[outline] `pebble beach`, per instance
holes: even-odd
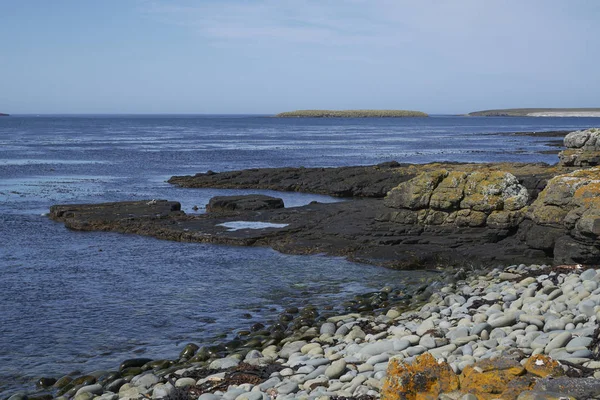
[[[445,393],[434,393],[433,397],[416,397],[418,393],[399,398],[479,399],[498,398],[539,399],[563,398],[588,399],[600,397],[600,361],[598,357],[598,321],[600,317],[600,270],[574,265],[553,267],[534,265],[515,265],[504,269],[495,269],[485,273],[461,270],[445,276],[444,280],[430,285],[413,299],[407,310],[394,307],[381,311],[332,316],[317,324],[299,326],[280,340],[255,341],[254,349],[251,345],[217,355],[190,343],[176,361],[125,360],[118,371],[99,371],[82,377],[70,376],[44,382],[57,390],[56,397],[63,399],[72,398],[76,400],[159,399],[167,398],[213,400],[308,399],[374,398],[395,396],[384,390],[398,377],[390,376],[390,365],[410,365],[425,354],[431,355],[439,365],[445,364],[456,375],[490,360],[501,371],[506,360],[523,366],[533,357],[541,357],[536,364],[552,362],[559,366],[549,373],[531,375],[527,389],[511,397],[458,389]],[[12,395],[11,400],[25,399],[24,395]]]

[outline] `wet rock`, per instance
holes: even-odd
[[[207,212],[218,213],[229,213],[239,211],[251,211],[283,208],[284,204],[282,199],[264,195],[240,195],[238,196],[219,196],[211,198],[206,207]]]
[[[119,371],[123,371],[130,368],[140,368],[146,364],[147,363],[152,361],[152,359],[146,358],[135,358],[133,359],[129,359],[124,361],[120,364]]]
[[[43,388],[47,388],[53,386],[58,381],[54,378],[42,377],[36,383],[37,386]]]
[[[84,393],[89,393],[93,395],[98,395],[102,394],[103,390],[103,389],[102,385],[98,384],[92,384],[94,385],[89,385],[81,387],[77,392],[76,395],[78,395]]]
[[[199,348],[199,346],[193,343],[188,343],[180,353],[179,356],[180,359],[188,359],[194,356],[196,352]]]

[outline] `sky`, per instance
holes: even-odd
[[[463,113],[484,109],[518,107],[600,107],[600,33],[600,0],[101,0],[0,0],[0,113],[180,113],[205,114],[254,113],[269,114],[298,109],[409,109],[434,113]]]

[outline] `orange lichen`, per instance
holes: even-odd
[[[544,378],[548,376],[561,376],[565,374],[559,363],[551,358],[544,355],[534,355],[529,358],[526,362],[524,366],[528,373]]]
[[[384,382],[381,398],[384,400],[411,400],[426,399],[430,398],[435,399],[441,393],[453,391],[459,388],[459,381],[457,376],[446,362],[438,362],[429,352],[417,357],[410,365],[393,358],[388,363],[387,377]]]
[[[517,362],[510,359],[500,359],[492,360],[486,359],[465,368],[460,376],[460,386],[462,392],[475,394],[482,399],[489,399],[496,398],[506,390],[508,384],[517,377],[522,375],[527,371]]]

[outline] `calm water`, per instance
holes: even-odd
[[[0,393],[4,395],[29,387],[35,377],[114,367],[120,360],[136,356],[174,357],[187,342],[208,343],[218,335],[247,327],[254,321],[270,320],[285,306],[306,304],[336,304],[356,293],[364,292],[390,284],[410,284],[423,275],[357,265],[337,258],[282,255],[268,249],[177,243],[120,234],[72,232],[42,216],[52,204],[161,198],[181,201],[186,213],[195,205],[202,207],[214,195],[245,193],[250,191],[176,189],[164,182],[172,175],[262,167],[303,166],[333,166],[373,164],[391,160],[418,163],[434,161],[542,161],[554,164],[557,156],[538,153],[550,149],[543,138],[499,136],[491,133],[500,132],[576,129],[600,125],[599,119],[575,118],[503,118],[435,117],[424,119],[351,119],[345,120],[279,119],[251,116],[152,116],[56,116],[48,117],[16,116],[0,119]],[[283,197],[287,207],[302,205],[314,200],[324,202],[337,200],[318,195],[253,191]],[[248,312],[253,316],[251,320],[240,318]]]

